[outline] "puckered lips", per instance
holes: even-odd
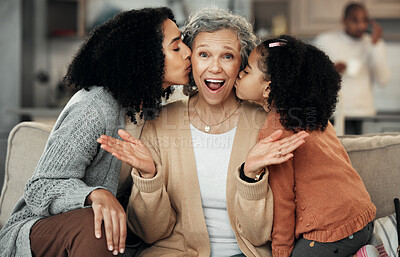
[[[223,87],[223,86],[225,82],[225,80],[221,79],[205,79],[204,81],[207,87],[212,91],[216,91]]]

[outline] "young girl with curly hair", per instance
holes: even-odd
[[[259,133],[259,144],[274,131],[278,129],[282,130],[285,137],[305,130],[309,135],[304,144],[292,153],[281,147],[274,153],[275,157],[288,159],[285,163],[267,166],[268,171],[262,170],[260,174],[267,172],[269,176],[269,181],[274,197],[274,221],[272,233],[272,252],[274,257],[287,257],[340,256],[347,257],[353,255],[370,240],[373,230],[372,221],[375,217],[376,209],[359,175],[354,169],[344,148],[341,144],[329,119],[334,111],[341,80],[333,64],[325,54],[314,46],[288,36],[281,37],[265,41],[256,47],[250,55],[247,66],[239,75],[236,85],[236,93],[239,98],[252,101],[262,105],[268,113],[267,119]],[[253,163],[246,162],[241,172],[246,176]],[[360,250],[357,254],[363,256]]]
[[[124,252],[127,230],[125,210],[117,199],[130,185],[130,169],[100,147],[96,141],[102,134],[120,138],[116,132],[122,128],[134,130],[132,133],[140,135],[142,125],[135,125],[139,117],[145,120],[155,117],[160,106],[162,93],[170,86],[188,83],[191,67],[190,60],[191,50],[181,41],[181,33],[175,23],[172,11],[168,8],[147,8],[122,12],[94,30],[83,44],[70,65],[64,81],[80,90],[72,97],[58,118],[50,135],[44,151],[32,177],[26,184],[24,194],[15,207],[11,217],[0,232],[0,256],[112,256]]]

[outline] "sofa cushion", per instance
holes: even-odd
[[[44,124],[33,122],[24,122],[19,124],[10,132],[8,140],[4,182],[0,200],[0,228],[3,226],[10,216],[13,208],[23,194],[24,187],[27,181],[32,175],[39,160],[51,130],[50,126]]]
[[[394,133],[392,134],[384,134],[348,136],[343,136],[339,137],[349,155],[352,164],[362,178],[374,204],[377,206],[377,218],[388,216],[394,212],[393,198],[400,197],[400,133]]]

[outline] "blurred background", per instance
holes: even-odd
[[[249,18],[254,24],[256,33],[262,38],[287,33],[311,42],[319,33],[329,30],[342,28],[341,21],[344,6],[350,1],[346,0],[181,0],[0,0],[0,168],[0,185],[2,185],[7,144],[7,138],[10,130],[18,123],[25,120],[53,123],[63,107],[71,96],[73,92],[63,85],[62,78],[73,55],[88,33],[95,27],[122,10],[152,6],[167,6],[173,9],[179,26],[182,27],[188,15],[195,10],[214,5],[232,10]],[[385,87],[375,87],[374,92],[377,115],[373,117],[346,117],[350,119],[357,119],[361,125],[361,133],[400,132],[400,0],[360,0],[367,8],[371,17],[377,21],[383,29],[392,75],[390,83]]]

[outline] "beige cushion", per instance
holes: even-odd
[[[350,136],[342,136],[340,139],[350,157],[352,164],[362,178],[368,191],[371,196],[372,202],[377,206],[377,218],[388,216],[394,212],[394,206],[393,199],[400,196],[400,133],[395,133],[391,134],[380,134],[372,135]]]
[[[5,174],[3,187],[0,199],[0,228],[3,226],[10,216],[13,208],[23,194],[24,187],[27,181],[32,175],[43,151],[45,145],[48,137],[51,130],[50,126],[39,123],[31,122],[24,122],[17,125],[9,134],[5,170]]]

